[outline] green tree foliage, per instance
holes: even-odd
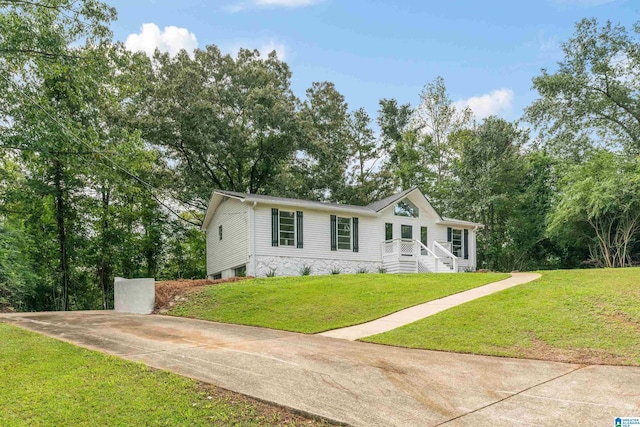
[[[212,188],[255,193],[269,191],[280,171],[295,152],[300,138],[299,122],[297,116],[297,100],[290,88],[291,74],[287,65],[278,60],[274,52],[263,60],[258,51],[240,50],[237,57],[222,54],[216,46],[208,46],[205,50],[194,50],[192,58],[185,50],[174,57],[157,52],[150,70],[150,83],[143,96],[137,100],[141,118],[140,125],[148,142],[165,150],[174,164],[176,183],[186,199],[193,200],[201,208],[206,208]]]
[[[0,23],[12,31],[10,37],[2,38],[2,75],[6,90],[1,93],[0,146],[4,161],[0,192],[4,208],[0,214],[0,225],[4,231],[0,257],[3,261],[3,288],[22,298],[6,297],[6,303],[20,309],[56,309],[111,308],[113,275],[155,275],[161,270],[165,254],[163,249],[169,216],[155,191],[163,182],[162,166],[164,159],[143,144],[137,131],[129,132],[126,109],[143,79],[139,72],[142,59],[109,40],[108,22],[116,13],[97,1],[36,3],[15,1],[3,4]],[[22,243],[19,258],[9,248],[18,238]],[[32,38],[15,36],[27,28],[33,32]]]
[[[508,270],[522,267],[526,253],[521,246],[523,242],[514,239],[513,212],[520,206],[522,189],[528,164],[522,154],[522,145],[526,140],[526,134],[517,129],[516,125],[495,117],[489,117],[474,129],[460,130],[450,136],[450,141],[456,152],[451,166],[454,179],[451,186],[452,196],[451,206],[453,215],[470,218],[485,225],[478,233],[477,247],[481,249],[478,255],[479,266],[496,270]]]
[[[449,137],[452,133],[470,126],[472,115],[470,108],[458,109],[448,95],[443,77],[438,77],[433,81],[427,84],[420,95],[420,104],[414,109],[411,126],[413,130],[419,135],[431,137],[427,140],[432,146],[430,150],[434,153],[434,162],[429,166],[435,172],[437,184],[445,180],[449,173],[449,168],[454,153],[454,149]]]
[[[347,104],[343,95],[339,93],[333,84],[328,82],[315,82],[306,92],[306,99],[301,107],[300,115],[304,128],[304,137],[299,147],[300,151],[294,162],[295,173],[299,176],[307,177],[297,181],[302,182],[302,188],[294,192],[316,200],[324,200],[339,201],[345,197],[346,187],[345,176],[349,166],[350,147],[348,143],[350,118]]]
[[[591,254],[591,262],[608,267],[623,267],[631,264],[631,250],[637,240],[640,227],[640,159],[636,158],[629,159],[622,155],[602,150],[598,150],[585,164],[573,167],[563,178],[556,207],[550,217],[549,234],[566,246],[589,247]]]
[[[584,19],[577,24],[574,36],[562,45],[565,57],[559,64],[557,71],[551,72],[543,69],[542,74],[533,80],[533,86],[541,96],[527,110],[526,118],[542,130],[540,138],[557,152],[571,159],[578,159],[593,146],[606,146],[613,149],[622,148],[636,154],[640,152],[640,41],[638,37],[640,25],[636,24],[632,31],[608,22],[600,27],[595,19]]]

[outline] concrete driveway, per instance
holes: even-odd
[[[111,312],[71,312],[67,313],[0,314],[1,320],[82,346],[98,350],[211,383],[227,389],[353,425],[364,426],[505,426],[543,425],[612,426],[617,416],[640,416],[640,367],[590,366],[404,349],[317,336],[163,316],[124,315]]]

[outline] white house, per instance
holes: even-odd
[[[476,232],[483,224],[441,217],[418,188],[412,188],[366,206],[359,206],[285,198],[218,190],[213,192],[201,229],[206,232],[207,252],[207,275],[212,278],[225,278],[243,274],[259,277],[270,273],[279,276],[297,276],[306,268],[313,274],[372,272],[385,271],[389,273],[430,272],[452,272],[476,270]]]

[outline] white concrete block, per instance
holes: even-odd
[[[149,314],[153,312],[155,303],[155,279],[151,278],[129,279],[117,277],[114,280],[114,311],[123,313],[144,314]]]

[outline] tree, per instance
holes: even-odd
[[[427,84],[420,95],[420,103],[414,111],[411,124],[413,130],[419,135],[428,135],[435,154],[435,162],[432,166],[436,175],[436,182],[438,183],[444,180],[447,176],[453,149],[448,139],[450,134],[469,125],[471,121],[472,114],[469,108],[459,110],[448,96],[443,77],[437,77],[434,81]]]
[[[596,19],[585,19],[577,23],[574,36],[561,46],[565,57],[559,64],[557,71],[553,72],[543,69],[542,74],[533,80],[533,85],[541,97],[526,109],[526,119],[541,130],[540,138],[555,151],[579,161],[592,147],[607,146],[613,149],[622,148],[632,153],[640,153],[640,42],[638,38],[640,24],[635,25],[632,32],[621,26],[614,26],[610,21],[600,28]]]
[[[549,234],[565,246],[589,247],[591,254],[591,262],[608,267],[623,267],[631,264],[631,250],[638,237],[640,226],[640,159],[636,157],[630,159],[620,154],[598,149],[585,164],[574,166],[563,179],[560,191],[558,203],[551,215],[548,230]]]
[[[254,193],[268,192],[274,184],[274,179],[295,152],[300,136],[297,112],[297,101],[290,88],[291,74],[286,64],[278,60],[274,52],[262,60],[258,51],[240,50],[236,58],[222,54],[218,48],[212,45],[193,52],[193,58],[184,50],[174,57],[157,51],[150,72],[150,85],[136,101],[144,138],[150,143],[166,151],[175,172],[177,187],[184,199],[195,202],[202,209],[206,208],[211,191],[215,188]]]
[[[385,196],[389,189],[377,163],[380,158],[378,142],[371,127],[371,121],[365,110],[361,108],[351,114],[349,120],[349,133],[350,169],[347,174],[348,194],[340,201],[358,205],[366,205]]]
[[[346,190],[346,175],[349,165],[350,149],[349,145],[350,133],[350,119],[347,104],[343,95],[338,92],[333,83],[325,82],[314,82],[306,92],[306,99],[301,108],[300,115],[305,135],[299,147],[300,151],[294,160],[294,166],[296,174],[305,178],[299,180],[302,184],[302,188],[298,187],[297,197],[307,197],[314,200],[343,201]]]
[[[518,242],[514,242],[510,235],[510,224],[513,218],[513,211],[518,205],[525,170],[525,163],[521,155],[521,147],[526,139],[526,134],[518,130],[516,125],[496,117],[488,117],[474,130],[460,130],[450,136],[450,141],[455,150],[455,159],[452,163],[452,172],[455,179],[451,188],[450,210],[458,216],[473,219],[484,224],[484,228],[479,232],[478,240],[479,254],[479,264],[486,268],[501,270],[513,269],[516,262],[516,256],[521,249]]]

